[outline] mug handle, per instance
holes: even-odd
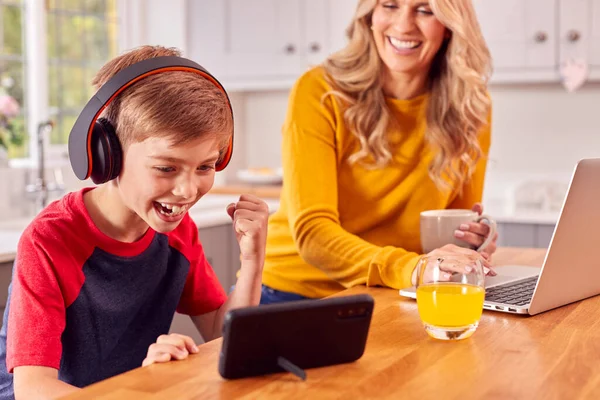
[[[477,219],[476,222],[480,223],[483,219],[487,221],[487,225],[490,227],[490,231],[485,240],[482,244],[476,251],[479,252],[486,248],[491,242],[492,242],[497,230],[497,226],[496,221],[489,216],[485,214],[481,214]]]

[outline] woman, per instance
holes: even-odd
[[[348,30],[349,42],[346,48],[331,56],[324,64],[305,73],[292,89],[286,121],[283,128],[283,160],[284,180],[280,209],[270,217],[261,303],[323,297],[359,284],[387,286],[398,289],[415,283],[414,270],[421,251],[419,229],[420,212],[428,209],[472,208],[480,213],[487,154],[490,146],[490,126],[491,104],[485,87],[490,70],[490,56],[479,28],[470,0],[360,0],[353,21]],[[475,246],[480,246],[490,230],[483,224],[473,223],[455,232],[455,236]],[[469,249],[448,245],[433,251],[434,255],[479,259],[479,254]],[[482,256],[487,260],[496,248],[495,239]]]

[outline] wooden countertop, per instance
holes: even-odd
[[[11,263],[15,260],[16,254],[15,252],[9,252],[7,253],[0,253],[0,263],[7,263],[11,262]]]
[[[282,185],[261,185],[239,184],[228,184],[221,186],[216,186],[211,189],[209,193],[212,194],[228,194],[239,195],[243,193],[252,194],[262,198],[270,198],[279,199],[281,191]]]
[[[223,380],[216,369],[222,340],[218,339],[200,346],[200,353],[183,360],[137,369],[91,386],[64,399],[158,399],[245,398],[251,399],[364,398],[473,399],[600,398],[600,365],[597,360],[600,349],[600,323],[596,317],[600,311],[600,296],[530,317],[485,311],[479,327],[471,338],[458,342],[443,342],[430,339],[421,327],[415,301],[399,297],[397,291],[383,288],[366,288],[361,286],[345,291],[339,295],[370,293],[375,299],[375,308],[365,354],[355,363],[308,370],[305,383],[286,373],[232,381]],[[541,265],[545,254],[544,249],[518,249],[501,248],[495,257],[495,264],[516,264]]]

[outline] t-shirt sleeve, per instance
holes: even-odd
[[[190,220],[189,236],[191,240],[191,244],[185,253],[190,263],[190,267],[181,298],[177,308],[177,312],[189,315],[201,315],[216,310],[227,300],[227,296],[218,279],[212,267],[206,258],[204,251],[198,236],[198,231],[194,223]]]
[[[7,326],[7,369],[11,373],[16,366],[43,366],[59,369],[62,351],[61,337],[66,323],[66,311],[65,303],[57,276],[56,261],[47,250],[52,245],[37,235],[35,230],[26,230],[21,238],[18,246],[11,285],[11,291],[8,304],[9,310]]]

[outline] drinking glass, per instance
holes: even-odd
[[[469,259],[462,257],[443,257],[424,255],[419,260],[417,266],[417,301],[419,315],[427,333],[434,338],[444,340],[458,340],[470,337],[476,331],[482,313],[485,294],[484,283],[485,276],[481,259]]]

